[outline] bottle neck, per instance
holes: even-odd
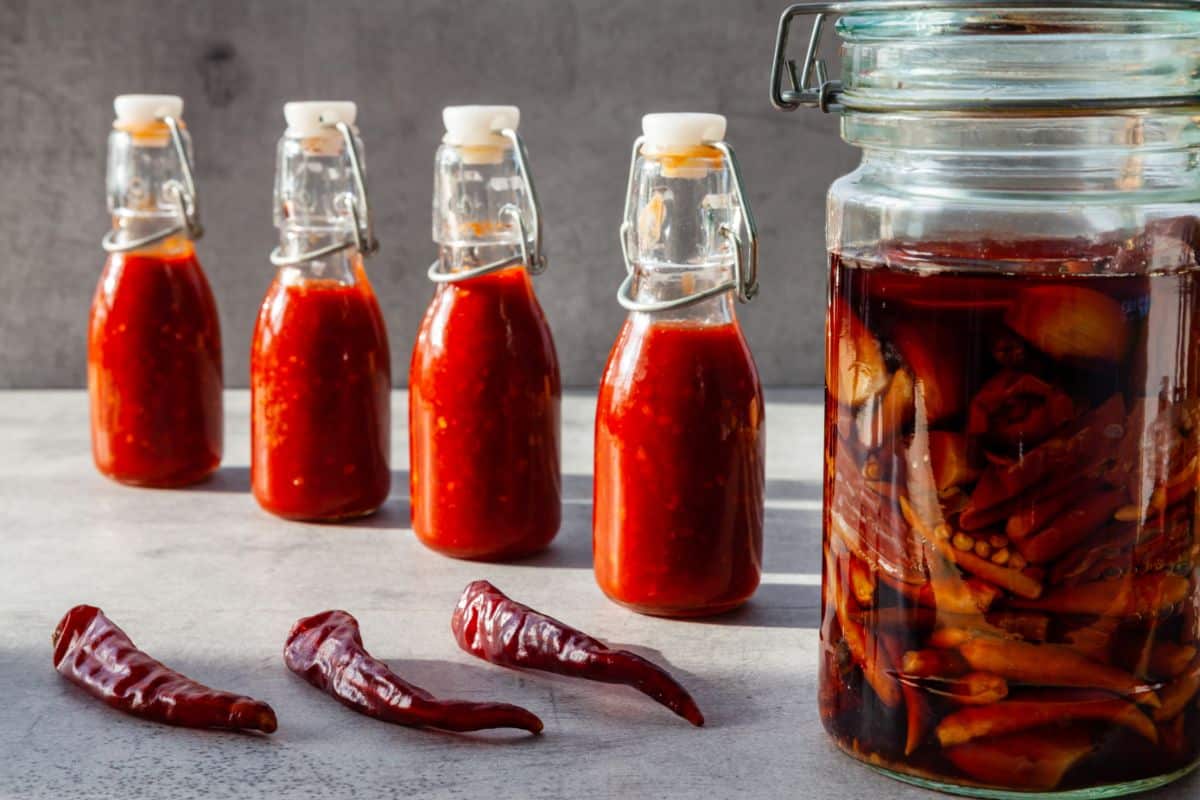
[[[632,296],[637,302],[650,303],[667,302],[696,294],[730,280],[733,271],[729,266],[677,267],[645,266],[635,264]],[[686,322],[698,325],[720,325],[735,322],[734,292],[730,290],[719,295],[677,308],[651,312],[632,312],[630,317],[643,318],[657,322]]]
[[[284,135],[278,142],[274,194],[274,216],[279,235],[279,251],[286,258],[293,258],[355,240],[354,219],[350,209],[356,204],[356,188],[353,164],[344,137],[332,128],[314,136]],[[352,285],[358,281],[361,268],[361,253],[352,245],[322,257],[279,268],[280,279],[285,282],[320,280]],[[362,143],[354,131],[356,147],[361,159]]]
[[[354,285],[359,281],[362,259],[357,248],[349,247],[320,258],[307,260],[294,265],[279,267],[279,281],[285,284],[317,280],[334,282],[345,285]],[[289,226],[281,229],[279,244],[281,255],[290,258],[346,241],[346,233],[339,229],[323,229]]]
[[[734,255],[723,229],[740,230],[740,212],[734,197],[732,173],[719,149],[706,145],[664,152],[645,145],[634,161],[623,229],[625,251],[633,267],[632,299],[638,303],[655,304],[688,298],[732,280]],[[726,324],[735,320],[733,290],[674,309],[632,313],[656,321],[684,321],[699,324]]]
[[[183,169],[171,138],[170,129],[163,123],[157,122],[137,129],[115,129],[109,134],[106,183],[107,205],[112,217],[112,226],[117,244],[143,238],[164,231],[180,222],[179,193],[184,185]],[[173,237],[167,242],[150,246],[149,250],[178,249],[181,245]],[[180,134],[187,152],[191,153],[191,141],[186,129],[180,127]]]
[[[495,244],[465,245],[446,244],[440,245],[438,251],[438,270],[443,273],[461,272],[500,261],[513,261],[515,266],[520,263],[521,250],[518,244]]]
[[[528,221],[534,219],[532,202],[518,168],[513,148],[509,145],[483,148],[442,144],[436,153],[432,207],[432,238],[443,250],[464,251],[455,253],[451,260],[471,261],[474,257],[470,251],[485,251],[490,255],[478,263],[486,263],[492,253],[509,253],[518,250],[521,235],[517,220],[518,216]],[[527,238],[533,236],[534,231],[526,231]]]

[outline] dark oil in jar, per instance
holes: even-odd
[[[1156,778],[1184,769],[1200,760],[1200,574],[1195,520],[1200,411],[1194,269],[1151,274],[1143,266],[1124,270],[1108,255],[1082,258],[1048,244],[982,245],[968,253],[938,246],[917,248],[923,267],[909,269],[903,257],[878,262],[833,257],[830,289],[825,469],[825,560],[820,703],[823,722],[840,747],[871,763],[922,779],[1022,791],[1061,791]]]

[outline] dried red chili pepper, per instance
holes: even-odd
[[[403,680],[382,661],[371,656],[363,644],[357,620],[346,611],[330,610],[300,620],[293,626],[284,649],[284,660],[290,670],[350,708],[371,717],[396,724],[461,732],[498,728],[518,728],[537,734],[544,728],[541,720],[531,712],[515,705],[438,699],[425,690]]]
[[[259,730],[269,734],[278,727],[275,713],[267,704],[248,697],[212,689],[177,673],[138,649],[123,631],[95,606],[78,605],[67,612],[56,628],[52,637],[54,666],[60,674],[110,706],[135,716],[182,727]]]
[[[451,627],[460,648],[484,660],[503,666],[544,671],[606,683],[628,685],[642,692],[697,726],[704,725],[703,715],[689,693],[661,668],[629,651],[611,649],[598,640],[513,600],[488,582],[480,580],[467,586],[452,616]]]

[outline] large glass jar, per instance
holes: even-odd
[[[935,4],[839,3],[843,81],[829,82],[813,59],[774,100],[783,107],[810,104],[842,112],[843,137],[864,152],[861,165],[830,190],[823,596],[819,703],[824,725],[844,752],[908,781],[990,798],[1028,791],[1114,797],[1178,779],[1200,761],[1200,576],[1196,526],[1200,377],[1196,305],[1200,202],[1200,12],[1181,3]],[[791,18],[831,4],[800,4],[784,15],[775,79],[786,72],[786,33]],[[804,91],[813,74],[824,85]]]

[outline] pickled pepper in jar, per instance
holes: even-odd
[[[518,129],[519,109],[509,106],[457,106],[444,109],[445,136],[436,156],[432,232],[440,252],[428,275],[437,287],[417,333],[409,375],[410,492],[413,530],[424,545],[456,558],[491,560],[520,557],[544,549],[558,532],[561,519],[560,437],[561,383],[554,341],[530,277],[545,270],[539,206]]]
[[[842,81],[785,89],[786,35],[797,5],[784,16],[773,98],[783,109],[807,105],[840,111],[843,137],[864,152],[861,164],[831,187],[828,202],[828,297],[824,506],[824,555],[819,702],[823,724],[844,752],[906,781],[964,795],[1110,797],[1145,791],[1175,780],[1200,764],[1200,547],[1196,515],[1200,449],[1200,201],[1194,145],[1200,135],[1200,14],[1192,4],[1122,2],[1024,10],[984,2],[975,7],[902,9],[849,2],[837,26],[845,55]]]
[[[628,273],[617,297],[629,313],[609,357],[601,384],[595,426],[594,566],[597,583],[612,600],[640,612],[666,616],[697,616],[723,612],[742,604],[754,593],[760,580],[764,505],[764,406],[757,369],[734,310],[736,300],[748,300],[756,291],[756,233],[731,150],[724,142],[725,118],[714,114],[649,114],[643,120],[644,135],[635,144],[622,237]]]
[[[270,257],[278,270],[262,304],[255,327],[251,355],[252,423],[251,477],[254,496],[265,510],[289,519],[333,521],[374,513],[387,497],[390,485],[390,357],[385,326],[376,296],[364,270],[363,259],[377,249],[372,230],[354,102],[297,102],[284,105],[288,126],[279,143],[275,189],[275,219],[281,242]]]
[[[88,379],[93,457],[100,472],[122,483],[158,487],[182,486],[203,480],[217,468],[222,456],[223,435],[221,342],[216,304],[209,283],[195,255],[193,240],[201,234],[191,166],[191,139],[182,121],[182,99],[164,95],[121,95],[114,100],[116,117],[108,144],[107,194],[114,225],[102,243],[109,255],[92,302],[88,336]]]

